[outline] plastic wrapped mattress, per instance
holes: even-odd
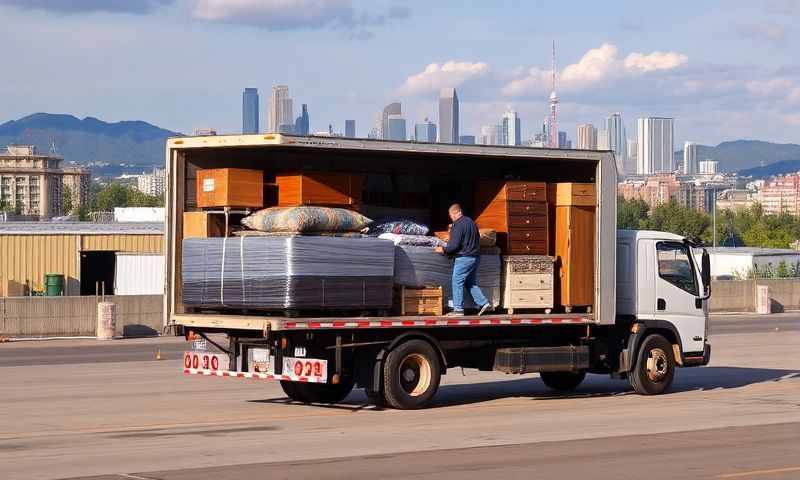
[[[433,248],[407,245],[397,245],[395,252],[395,273],[394,280],[396,284],[415,287],[429,285],[443,286],[443,294],[448,305],[452,307],[452,273],[454,260],[446,256],[434,253]],[[500,305],[501,295],[501,259],[500,250],[496,248],[486,248],[481,250],[481,258],[478,270],[478,284],[489,301],[495,306]],[[465,291],[465,306],[474,307],[471,296]]]
[[[332,309],[382,309],[391,307],[395,247],[391,241],[374,238],[357,238],[318,236],[244,236],[235,238],[191,238],[183,240],[182,273],[183,301],[186,306],[213,308],[245,308],[274,310],[295,309],[319,310]]]

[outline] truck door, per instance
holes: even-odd
[[[704,301],[697,299],[700,295],[700,284],[694,264],[690,259],[690,247],[682,242],[668,241],[661,241],[656,243],[657,263],[657,270],[655,290],[656,295],[655,318],[671,322],[677,330],[680,336],[684,352],[702,352],[704,347],[705,321]]]

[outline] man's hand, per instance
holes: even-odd
[[[434,253],[443,254],[445,253],[444,250],[445,249],[441,246],[438,246],[434,248]]]

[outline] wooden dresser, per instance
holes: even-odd
[[[334,206],[348,206],[352,208],[361,203],[362,193],[363,176],[355,174],[324,172],[307,172],[303,173],[276,174],[276,182],[278,189],[278,206],[285,207],[307,205]]]
[[[540,182],[510,181],[479,181],[476,186],[475,208],[476,216],[475,221],[480,228],[494,229],[497,234],[497,244],[505,254],[514,255],[548,255],[548,216],[546,183]]]
[[[554,252],[558,266],[557,282],[555,287],[556,304],[564,307],[565,311],[571,312],[574,307],[584,308],[590,312],[594,301],[595,224],[596,193],[594,184],[582,183],[558,183],[549,185],[549,193],[553,222]]]
[[[506,308],[511,315],[515,309],[543,309],[549,314],[554,305],[554,257],[534,255],[510,255],[503,257],[503,269],[504,287],[502,308]]]

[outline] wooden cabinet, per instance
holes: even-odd
[[[225,223],[223,215],[217,215],[206,212],[183,212],[183,238],[197,238],[220,237],[225,236]]]
[[[554,252],[558,266],[558,271],[556,289],[556,303],[564,307],[569,312],[574,307],[582,307],[590,311],[594,301],[595,245],[595,213],[596,197],[593,184],[579,184],[561,183],[551,185],[550,195],[553,205]]]
[[[552,257],[535,255],[509,255],[503,257],[503,269],[504,289],[502,306],[513,315],[515,309],[544,309],[547,314],[554,307],[554,261]]]
[[[321,172],[307,172],[302,174],[282,174],[276,175],[276,183],[278,187],[278,206],[285,207],[307,205],[336,206],[353,206],[361,203],[363,185],[363,176],[353,174]]]
[[[507,181],[480,181],[476,187],[475,220],[479,227],[493,229],[497,232],[497,244],[505,254],[547,255],[548,251],[548,217],[546,184],[541,182]]]
[[[202,169],[197,171],[197,179],[196,192],[197,206],[201,208],[220,207],[262,208],[264,204],[264,195],[263,172],[258,170],[231,168],[221,168],[217,169]]]

